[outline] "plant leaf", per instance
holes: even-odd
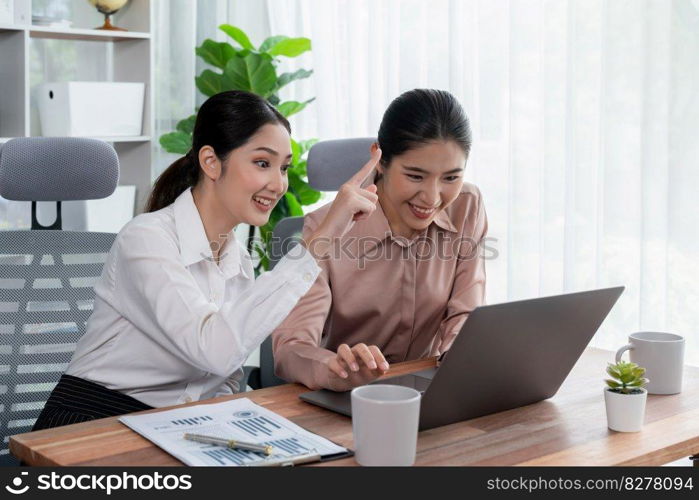
[[[317,202],[321,197],[321,193],[313,189],[298,175],[294,172],[290,170],[288,173],[289,183],[290,190],[293,192],[301,205],[310,205]]]
[[[294,165],[300,158],[300,147],[299,143],[292,138],[291,138],[290,142],[292,154],[291,164]]]
[[[159,140],[161,146],[168,152],[184,155],[191,149],[192,143],[192,139],[191,135],[180,131],[173,132],[162,135]]]
[[[305,52],[311,50],[311,43],[310,39],[303,37],[299,38],[289,38],[281,40],[269,48],[266,52],[273,56],[277,56],[296,57]]]
[[[605,379],[606,384],[611,388],[617,389],[616,388],[620,387],[620,384],[613,380],[609,379]]]
[[[243,58],[237,57],[232,58],[228,63],[224,71],[223,78],[223,83],[227,89],[233,89],[249,91],[264,97],[269,96],[275,88],[277,79],[274,66],[269,58],[263,55],[254,53],[251,53]]]
[[[280,75],[277,82],[277,89],[279,89],[294,81],[310,77],[313,73],[313,70],[300,69],[292,73],[287,72]]]
[[[177,130],[187,134],[192,134],[193,132],[196,120],[196,115],[192,115],[187,118],[182,120],[177,123],[176,128]]]
[[[292,171],[302,178],[307,178],[307,162],[306,160],[302,160],[296,163],[295,163],[291,169]]]
[[[303,110],[306,106],[316,98],[313,98],[303,102],[293,101],[287,101],[280,104],[277,108],[280,113],[287,118]]]
[[[209,64],[221,69],[224,69],[228,61],[237,54],[236,49],[226,42],[217,42],[210,39],[205,39],[201,46],[195,49],[196,54]]]
[[[265,255],[263,247],[258,244],[255,244],[253,249],[257,254],[259,258],[261,258]]]
[[[289,38],[289,37],[282,35],[273,36],[266,38],[260,46],[258,50],[260,52],[268,52],[269,49],[274,46],[280,42]]]
[[[305,108],[305,106],[303,103],[296,101],[287,101],[278,105],[277,108],[280,113],[287,118],[294,114],[299,112]]]
[[[285,198],[281,198],[274,208],[266,225],[260,227],[260,231],[263,236],[263,240],[266,241],[271,237],[271,232],[275,225],[282,219],[288,216],[289,211],[288,206],[287,200]]]
[[[266,254],[261,257],[258,267],[256,269],[256,276],[258,276],[264,271],[268,271],[270,267],[269,258]]]
[[[242,48],[250,50],[254,50],[255,49],[253,45],[250,41],[248,37],[240,28],[227,24],[219,25],[219,29],[225,33],[238,43]]]
[[[304,178],[307,176],[306,167],[306,161],[302,159],[309,148],[309,143],[313,143],[317,142],[317,139],[313,139],[297,142],[292,137],[291,142],[292,158],[290,172],[296,173],[299,177]]]
[[[615,365],[609,364],[606,371],[612,377],[618,379],[621,377],[621,374]]]
[[[308,151],[318,142],[318,138],[314,138],[310,139],[301,141],[298,142],[300,149],[300,156],[302,156]]]
[[[201,75],[196,77],[195,80],[197,88],[205,95],[210,97],[221,92],[223,90],[222,81],[222,75],[208,69],[203,71]]]
[[[269,259],[266,253],[265,248],[259,245],[260,244],[255,244],[254,249],[259,259],[258,265],[256,266],[255,271],[256,277],[260,274],[262,270],[269,270]]]
[[[303,210],[301,205],[294,195],[290,192],[285,193],[285,198],[287,202],[289,210],[289,216],[303,216]]]

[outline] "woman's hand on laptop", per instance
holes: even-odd
[[[363,343],[359,343],[350,348],[348,344],[343,344],[339,346],[336,356],[328,360],[327,364],[332,376],[347,380],[353,385],[361,385],[377,378],[385,374],[389,370],[389,365],[379,348],[373,345],[369,346]]]

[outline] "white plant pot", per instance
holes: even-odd
[[[612,430],[620,432],[637,432],[641,430],[644,421],[647,393],[647,389],[641,389],[643,392],[639,394],[624,394],[612,392],[605,387],[604,392],[608,426]]]

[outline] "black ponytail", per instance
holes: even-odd
[[[158,178],[149,197],[146,208],[146,212],[151,212],[156,211],[170,204],[183,192],[197,183],[199,174],[199,166],[191,158],[191,153],[188,154],[179,159],[169,166]]]
[[[257,95],[243,91],[227,91],[215,95],[206,100],[198,112],[193,133],[192,148],[187,154],[170,165],[157,179],[149,197],[146,207],[146,212],[157,211],[173,203],[178,196],[187,189],[196,185],[201,175],[198,157],[201,148],[208,145],[213,148],[218,158],[224,162],[232,150],[242,147],[263,125],[277,123],[282,125],[290,132],[289,122],[265,99]]]

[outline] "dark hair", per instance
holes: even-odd
[[[382,152],[381,163],[387,167],[394,157],[432,141],[442,141],[453,140],[461,147],[468,158],[472,142],[472,134],[468,118],[458,100],[450,92],[434,89],[416,89],[405,92],[393,100],[385,112],[379,129],[378,140]],[[381,177],[377,174],[376,181]]]
[[[207,145],[213,148],[218,158],[224,162],[232,150],[242,147],[263,125],[277,123],[282,125],[290,132],[289,122],[264,98],[248,92],[235,90],[222,92],[207,99],[198,111],[193,132],[192,147],[187,154],[170,165],[157,179],[147,202],[146,212],[153,212],[170,205],[185,190],[196,185],[200,177],[200,170],[198,155],[201,148]]]

